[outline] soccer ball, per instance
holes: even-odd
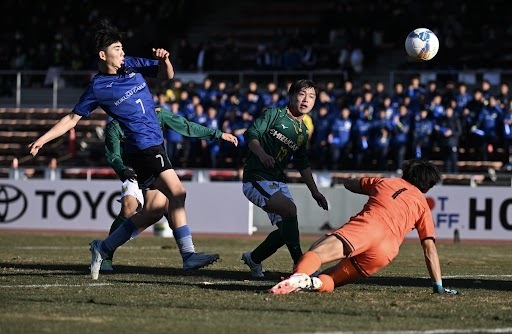
[[[439,49],[439,41],[436,35],[430,30],[426,28],[417,28],[410,33],[407,37],[405,41],[405,48],[408,55],[412,58],[419,61],[424,61],[431,60],[437,53]]]

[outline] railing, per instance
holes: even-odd
[[[46,71],[32,71],[0,70],[0,107],[49,107],[54,108],[71,107],[77,102],[80,95],[93,75],[97,73],[96,71],[70,71],[57,68],[51,68]],[[280,87],[285,87],[286,83],[301,78],[306,78],[317,82],[324,81],[333,81],[340,89],[345,79],[345,72],[338,70],[298,71],[261,71],[248,70],[244,71],[178,72],[175,77],[186,83],[192,81],[199,84],[208,76],[215,81],[223,80],[238,84],[243,87],[250,81],[255,81],[260,83],[269,82],[275,82]],[[425,84],[431,80],[438,81],[441,85],[449,81],[456,82],[464,82],[469,86],[478,86],[483,79],[489,80],[494,87],[503,82],[512,82],[512,70],[488,70],[484,69],[470,70],[404,70],[365,74],[356,81],[372,78],[389,78],[387,92],[391,93],[395,82],[402,82],[407,86],[412,75],[419,75],[421,82]],[[161,81],[149,80],[150,88],[156,89]],[[6,90],[12,90],[9,94]]]
[[[445,83],[451,80],[456,86],[458,82],[464,82],[469,87],[480,87],[480,84],[484,79],[489,81],[492,86],[496,87],[502,83],[505,82],[512,84],[512,70],[481,69],[469,70],[446,70],[427,69],[423,70],[405,70],[389,71],[389,88],[392,88],[395,82],[403,82],[407,87],[411,77],[414,75],[419,75],[421,84],[426,84],[430,81],[435,81],[439,83],[438,87],[443,88]]]
[[[47,168],[43,167],[29,168],[17,167],[19,168],[0,168],[0,183],[2,179],[9,179],[18,181],[27,180],[86,180],[88,181],[102,179],[119,180],[117,175],[110,167],[56,168]],[[452,173],[443,173],[442,184],[447,185],[455,185],[475,187],[483,186],[506,187],[512,187],[512,174],[505,172],[491,170],[487,172],[463,173],[454,174]],[[234,169],[209,169],[179,168],[175,170],[180,180],[194,182],[203,183],[223,181],[241,182],[242,176],[238,170]],[[317,184],[322,187],[329,187],[339,184],[343,184],[344,180],[349,178],[370,177],[400,177],[401,175],[395,172],[349,171],[324,171],[314,170],[313,175]],[[292,170],[286,170],[285,173],[289,183],[303,183],[299,172]]]
[[[69,71],[51,67],[48,71],[28,71],[0,70],[0,83],[4,90],[0,92],[0,107],[49,107],[53,108],[72,107],[78,100],[90,79],[95,75],[98,71]],[[304,78],[316,81],[329,80],[339,84],[344,81],[344,71],[323,70],[321,71],[222,71],[200,72],[185,72],[177,73],[175,78],[181,80],[185,83],[192,81],[199,84],[207,77],[211,78],[215,81],[224,80],[238,84],[242,87],[251,81],[262,82],[275,82],[281,87],[285,86],[286,82]],[[150,89],[157,89],[161,81],[148,79]],[[10,95],[5,89],[12,89]]]
[[[92,181],[90,180],[107,179],[118,180],[119,178],[113,169],[109,167],[71,167],[63,168],[59,167],[55,168],[35,167],[26,168],[24,167],[11,168],[0,169],[0,179],[5,178],[13,180],[49,180],[53,181],[60,180],[67,180],[71,179]],[[240,181],[241,179],[238,170],[232,169],[175,169],[177,175],[183,181],[190,181],[202,183],[213,181]]]

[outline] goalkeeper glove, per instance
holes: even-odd
[[[458,293],[457,290],[453,290],[449,289],[443,287],[442,282],[442,280],[438,280],[440,281],[434,282],[432,283],[433,291],[433,293],[442,294],[456,294]]]

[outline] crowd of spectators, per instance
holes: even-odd
[[[94,59],[89,53],[84,31],[100,17],[108,17],[128,35],[124,45],[131,55],[149,56],[152,47],[159,45],[170,50],[178,70],[296,69],[341,68],[347,67],[352,71],[360,71],[365,64],[371,63],[381,54],[383,45],[392,50],[402,47],[407,33],[419,24],[430,28],[440,37],[441,49],[435,62],[428,62],[428,66],[459,68],[478,66],[490,68],[508,64],[508,54],[500,52],[509,39],[512,31],[501,13],[506,11],[507,1],[495,0],[485,2],[449,1],[434,1],[426,2],[405,0],[375,1],[368,3],[352,0],[328,1],[317,3],[321,11],[310,10],[310,16],[317,16],[321,23],[317,25],[299,24],[287,26],[285,18],[274,24],[273,35],[253,36],[250,62],[243,62],[242,45],[248,45],[249,38],[236,35],[237,30],[243,27],[212,27],[200,22],[208,13],[222,12],[215,2],[195,0],[162,2],[157,5],[150,1],[123,0],[114,8],[105,7],[99,0],[84,1],[77,3],[70,0],[61,1],[57,9],[43,2],[35,6],[24,0],[17,1],[7,0],[2,2],[0,15],[3,25],[0,42],[0,69],[33,70],[45,70],[51,67],[61,67],[67,70],[87,70],[95,68]],[[242,11],[243,6],[230,0],[228,4],[240,16],[251,14]],[[204,29],[202,38],[190,39],[190,31]],[[211,35],[211,28],[228,30],[225,34]],[[257,8],[266,5],[259,2],[245,5]],[[268,16],[277,15],[271,11],[274,6],[268,5]],[[24,13],[22,19],[12,13]],[[477,33],[471,27],[481,26]]]
[[[365,83],[358,88],[350,81],[345,81],[342,87],[338,87],[332,82],[318,82],[321,88],[315,107],[306,120],[310,136],[309,145],[310,159],[315,169],[397,171],[405,159],[416,157],[444,160],[444,172],[456,173],[461,154],[465,160],[482,161],[494,160],[508,164],[512,153],[512,103],[508,83],[503,83],[498,87],[493,87],[486,79],[470,91],[465,83],[448,82],[441,88],[435,80],[421,85],[419,77],[414,76],[407,82],[396,82],[393,87],[387,87],[383,82]],[[215,82],[208,78],[196,86],[192,83],[185,85],[179,80],[173,80],[154,95],[158,105],[192,121],[236,135],[239,139],[239,148],[216,141],[204,141],[182,137],[170,130],[165,134],[169,156],[175,165],[181,167],[199,167],[236,168],[241,166],[247,150],[242,134],[252,122],[268,108],[287,105],[287,87],[277,87],[274,82],[260,83],[253,81],[243,88],[226,81]]]
[[[95,68],[94,56],[88,53],[84,32],[98,17],[108,17],[126,33],[125,49],[131,55],[150,57],[151,48],[158,45],[168,48],[177,71],[256,70],[296,70],[341,69],[347,73],[340,88],[331,82],[318,82],[323,87],[311,116],[311,159],[316,168],[397,170],[404,159],[416,156],[446,159],[445,171],[457,172],[457,159],[478,160],[499,159],[508,164],[512,139],[508,84],[493,88],[485,79],[477,89],[469,88],[462,82],[451,82],[440,88],[435,81],[422,86],[417,78],[388,87],[382,82],[364,83],[364,70],[387,50],[403,49],[403,40],[409,31],[421,25],[430,28],[440,37],[441,50],[434,60],[416,65],[446,69],[503,68],[509,64],[509,55],[504,51],[512,33],[505,18],[507,0],[494,0],[485,2],[386,0],[362,2],[356,0],[320,1],[314,7],[327,8],[322,12],[313,10],[310,2],[296,2],[295,7],[305,6],[322,21],[320,25],[285,26],[285,14],[272,35],[256,35],[254,44],[236,34],[238,29],[227,27],[228,33],[214,36],[208,31],[214,27],[200,22],[208,14],[225,11],[215,1],[187,0],[156,3],[149,1],[121,0],[116,7],[109,7],[97,0],[77,2],[63,0],[57,8],[45,3],[32,4],[25,0],[7,0],[2,2],[0,14],[3,24],[0,42],[0,70],[90,70]],[[207,79],[201,86],[175,80],[155,94],[155,101],[174,112],[204,125],[235,133],[241,141],[240,149],[224,147],[220,143],[186,139],[172,132],[167,135],[168,150],[177,166],[240,167],[246,149],[241,134],[267,107],[286,105],[286,87],[277,87],[275,83],[250,83],[246,88],[227,82]],[[0,75],[0,95],[13,94],[13,84]],[[268,9],[270,16],[275,15],[271,10],[279,7],[276,1],[249,2]],[[242,54],[247,45],[252,45],[249,62]],[[199,36],[202,28],[203,38],[190,40],[192,27]],[[228,1],[227,5],[235,12],[236,1]],[[12,13],[23,13],[23,19]],[[406,63],[410,70],[415,64]],[[352,74],[363,74],[354,79]]]

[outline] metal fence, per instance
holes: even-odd
[[[0,70],[0,107],[19,107],[70,108],[74,106],[89,81],[98,72],[94,71],[70,71],[57,68],[51,68],[46,71],[26,71]],[[492,70],[479,69],[475,70],[421,70],[393,71],[377,73],[366,73],[354,79],[356,85],[364,81],[373,82],[380,80],[388,83],[387,92],[392,93],[394,82],[402,82],[407,86],[412,76],[419,76],[421,82],[425,85],[428,81],[435,80],[441,88],[449,81],[454,83],[465,82],[470,88],[478,87],[483,80],[489,80],[494,87],[504,82],[512,84],[512,71],[504,70]],[[317,71],[223,71],[201,72],[178,72],[175,78],[187,83],[191,81],[200,84],[207,76],[215,82],[223,80],[244,88],[250,80],[261,84],[274,81],[279,87],[285,87],[288,82],[302,78],[306,78],[318,82],[332,81],[340,89],[347,78],[345,71],[335,70],[321,70]],[[148,79],[150,89],[157,90],[162,83],[161,81]]]
[[[0,107],[18,107],[70,108],[74,106],[91,78],[98,72],[94,71],[67,71],[56,68],[51,68],[46,71],[24,71],[4,70],[0,71]],[[249,81],[255,81],[261,84],[272,81],[276,83],[281,87],[285,86],[288,81],[293,81],[301,78],[305,78],[316,81],[332,81],[339,86],[345,79],[345,73],[341,71],[326,71],[225,71],[203,72],[184,72],[176,74],[175,79],[179,79],[185,83],[192,81],[199,85],[207,77],[211,78],[214,82],[222,80],[244,87]],[[150,89],[155,90],[163,83],[158,80],[148,79]]]
[[[473,88],[480,87],[483,80],[488,80],[495,89],[502,83],[507,83],[512,86],[512,71],[508,70],[501,70],[477,69],[475,70],[427,70],[415,71],[411,70],[395,71],[389,72],[389,88],[392,88],[395,82],[401,82],[408,84],[412,76],[419,76],[421,84],[426,84],[430,81],[434,81],[438,83],[438,87],[443,88],[447,82],[451,82],[457,85],[457,83],[464,82],[470,89]]]

